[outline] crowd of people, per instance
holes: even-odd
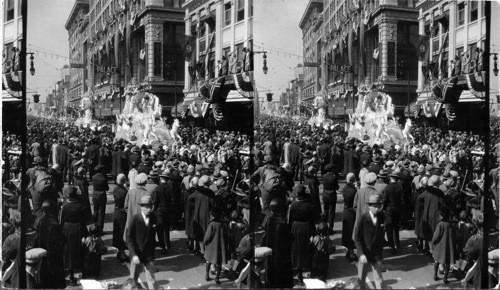
[[[370,264],[373,269],[376,287],[380,289],[383,283],[382,274],[385,269],[382,257],[388,253],[383,248],[390,248],[390,255],[397,255],[401,245],[399,234],[402,229],[413,230],[417,250],[430,257],[434,263],[434,280],[438,280],[440,271],[445,284],[452,275],[463,283],[480,287],[482,252],[483,226],[498,231],[498,176],[498,162],[489,173],[494,179],[491,189],[484,191],[484,136],[475,135],[471,132],[454,132],[416,125],[412,131],[415,141],[411,144],[372,144],[351,138],[341,125],[333,128],[304,125],[290,118],[263,116],[256,121],[254,154],[256,170],[250,179],[260,192],[262,209],[260,218],[266,234],[261,244],[272,249],[273,253],[269,260],[266,281],[269,287],[294,287],[294,275],[302,283],[304,270],[310,270],[310,277],[326,281],[329,255],[335,248],[316,242],[326,235],[334,234],[335,214],[338,194],[343,196],[341,244],[345,249],[346,260],[359,262],[358,282],[363,289]],[[492,287],[498,283],[497,266],[490,276]],[[493,264],[498,266],[498,250],[491,252]],[[484,194],[490,194],[496,203],[484,203]],[[484,225],[484,214],[491,216],[491,225]],[[498,239],[490,245],[496,250]],[[339,180],[346,182],[340,190]]]
[[[233,278],[239,287],[250,280],[246,279],[251,252],[248,234],[251,198],[248,178],[250,174],[250,139],[248,135],[221,131],[211,132],[201,127],[180,127],[181,143],[140,146],[124,140],[115,140],[111,124],[102,123],[96,128],[83,128],[53,119],[28,117],[28,148],[27,168],[29,199],[22,201],[30,210],[28,226],[35,238],[28,241],[27,264],[34,270],[28,273],[29,288],[65,288],[66,284],[77,285],[76,272],[81,272],[81,278],[99,278],[101,255],[107,252],[101,238],[105,224],[106,207],[109,195],[114,202],[112,226],[112,247],[117,249],[117,259],[121,262],[130,262],[130,284],[136,286],[141,267],[145,269],[148,287],[155,290],[154,263],[155,249],[159,248],[161,255],[168,255],[171,247],[170,230],[184,229],[186,237],[185,244],[191,254],[200,256],[206,263],[206,281],[212,280],[211,273],[215,274],[215,281],[218,285],[223,277]],[[5,190],[13,170],[12,165],[4,167],[4,184],[3,247],[4,286],[16,287],[19,252],[18,243],[20,237],[19,190],[14,185]],[[64,278],[69,275],[69,282]]]
[[[28,239],[26,260],[29,288],[61,288],[78,283],[75,273],[81,271],[81,278],[99,278],[101,256],[108,251],[102,240],[108,195],[114,203],[112,226],[112,245],[117,251],[116,258],[121,262],[130,262],[130,285],[136,285],[140,269],[144,268],[149,288],[156,288],[154,259],[157,247],[162,255],[169,255],[171,229],[184,229],[186,249],[206,262],[205,280],[210,281],[213,274],[218,285],[223,277],[231,278],[239,288],[242,284],[272,288],[292,287],[307,275],[326,282],[329,276],[330,255],[343,247],[347,261],[360,263],[356,282],[363,289],[371,265],[376,287],[383,288],[384,256],[398,254],[401,250],[400,230],[411,230],[416,249],[434,261],[434,279],[448,283],[452,276],[464,285],[479,287],[483,261],[482,253],[483,227],[498,231],[498,159],[490,158],[490,172],[484,172],[484,137],[470,132],[456,132],[415,125],[412,130],[414,142],[405,145],[390,143],[369,146],[367,142],[348,137],[344,126],[318,127],[284,116],[262,116],[255,120],[253,137],[237,132],[211,131],[197,127],[181,126],[179,130],[182,142],[171,144],[141,145],[115,138],[112,124],[102,123],[96,128],[83,128],[53,119],[38,117],[28,117],[28,156],[26,160],[28,183],[27,199],[20,199],[19,183],[21,166],[19,138],[14,134],[3,134],[3,177],[2,265],[4,286],[18,286],[19,245],[21,220],[19,210],[21,205],[30,209],[27,225],[33,237]],[[490,252],[490,286],[498,284],[498,249]],[[333,245],[331,235],[341,233],[341,245]],[[483,186],[486,174],[492,178],[491,187],[485,190]],[[337,205],[343,200],[341,220],[336,220]],[[490,143],[492,156],[498,156],[498,145]],[[489,195],[494,202],[485,204],[484,195]],[[493,136],[498,136],[498,127],[492,127]],[[486,214],[489,218],[490,224],[484,224]]]

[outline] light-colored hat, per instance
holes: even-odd
[[[439,180],[439,176],[437,175],[433,175],[429,178],[428,182],[428,186],[432,187],[436,187],[439,186],[440,182]]]
[[[126,179],[126,178],[125,174],[121,173],[119,174],[118,174],[116,179],[117,183],[117,184],[121,184],[120,182],[125,179]]]
[[[368,184],[372,184],[376,182],[377,176],[375,173],[371,172],[366,175],[365,174],[364,181],[364,182]]]
[[[153,203],[153,201],[151,195],[147,194],[142,196],[141,196],[140,200],[138,204],[141,205],[152,205]]]
[[[204,175],[200,177],[198,184],[198,186],[203,187],[201,186],[206,187],[207,187],[211,185],[210,177],[208,175]]]
[[[148,178],[146,174],[145,173],[142,173],[138,174],[135,178],[135,182],[138,184],[145,184],[147,182]]]

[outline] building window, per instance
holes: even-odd
[[[465,21],[465,2],[464,2],[457,4],[457,16],[458,14],[457,21],[457,26],[461,26],[464,25]]]
[[[236,21],[238,22],[243,20],[244,18],[244,14],[245,6],[244,8],[245,0],[237,0],[237,19]]]
[[[14,0],[7,0],[7,2],[5,6],[5,21],[9,21],[14,19]]]
[[[470,22],[476,21],[478,18],[478,2],[476,1],[470,1]]]
[[[394,75],[395,73],[395,55],[396,57],[395,48],[395,42],[388,42],[388,50],[387,52],[388,56],[392,56],[393,57],[388,57],[387,62],[387,74],[390,75]]]
[[[441,64],[441,77],[444,78],[448,78],[448,52],[444,52],[442,55]]]
[[[229,2],[224,5],[225,10],[224,17],[225,26],[227,26],[231,24],[231,3]]]

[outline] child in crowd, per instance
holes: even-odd
[[[219,208],[214,208],[211,212],[212,220],[209,224],[204,237],[205,251],[204,256],[206,260],[206,274],[205,279],[208,281],[212,279],[209,276],[210,268],[213,263],[216,268],[216,275],[215,282],[220,285],[220,280],[221,268],[223,264],[227,263],[227,243],[226,243],[228,236],[227,228],[224,224],[222,220],[222,212]]]
[[[335,250],[335,249],[328,235],[328,225],[324,222],[321,223],[316,225],[317,235],[312,238],[312,244],[314,247],[314,254],[312,258],[312,262],[311,277],[320,279],[325,283],[329,266],[329,257]]]
[[[435,281],[439,280],[438,274],[439,264],[444,264],[444,273],[443,282],[448,285],[448,276],[450,269],[450,264],[455,263],[455,253],[457,237],[456,236],[456,229],[454,225],[450,222],[450,210],[446,207],[442,207],[439,212],[440,220],[437,225],[433,237],[432,242],[434,246],[433,257],[435,261],[434,266],[434,279]]]
[[[459,259],[457,267],[459,271],[463,271],[462,267],[463,261],[466,257],[465,258],[464,248],[468,240],[474,233],[475,228],[470,219],[466,211],[464,210],[460,212],[459,217],[457,237],[457,254]]]
[[[241,214],[236,210],[231,212],[229,227],[229,235],[228,248],[230,256],[230,259],[228,267],[232,275],[234,274],[234,265],[237,258],[237,249],[241,240],[247,233],[247,228],[241,217]]]
[[[99,225],[92,224],[89,228],[89,235],[84,240],[84,257],[82,274],[82,278],[93,278],[97,279],[99,277],[101,268],[101,256],[107,252],[107,248],[101,238],[100,233],[102,233],[101,229]]]

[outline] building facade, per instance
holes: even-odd
[[[258,100],[253,89],[253,0],[188,0],[183,3],[186,41],[191,41],[186,47],[184,63],[184,90],[185,98],[183,104],[184,109],[178,108],[190,116],[205,117],[210,108],[215,112],[214,105],[224,111],[224,121],[220,118],[215,118],[224,123],[225,128],[229,128],[232,121],[236,123],[244,119],[250,123],[244,125],[250,129],[253,118],[253,99]],[[204,105],[202,98],[202,88],[215,81],[221,84],[224,101],[209,105]],[[223,62],[234,63],[234,65],[230,65],[228,70],[223,72],[220,68]],[[244,89],[238,85],[239,80],[247,84],[249,89]],[[203,108],[202,112],[195,107]],[[249,64],[244,62],[250,60]]]
[[[23,19],[21,11],[22,0],[7,0],[2,1],[3,17],[3,23],[2,27],[3,37],[3,52],[2,81],[2,102],[11,102],[20,101],[22,87],[20,86],[21,74],[19,60],[22,36],[22,24]]]
[[[385,0],[350,1],[344,0],[326,0],[323,15],[324,34],[320,42],[323,46],[320,65],[323,72],[322,77],[328,101],[328,113],[331,117],[344,116],[353,112],[357,105],[357,92],[358,88],[377,86],[392,97],[396,115],[402,115],[411,102],[415,101],[416,95],[417,75],[416,45],[418,38],[418,11],[416,7],[417,1]]]
[[[184,15],[180,0],[88,0],[88,14],[85,14],[87,1],[77,0],[67,22],[67,27],[70,39],[70,54],[75,61],[72,66],[72,83],[71,102],[78,103],[82,97],[92,99],[95,108],[101,116],[117,115],[124,104],[123,92],[128,86],[141,87],[158,96],[165,112],[169,111],[180,100],[182,93],[184,70],[182,51],[184,36]],[[77,95],[81,91],[81,98]]]
[[[302,31],[303,49],[303,57],[304,61],[303,66],[303,76],[304,74],[301,98],[303,105],[312,104],[315,97],[323,88],[323,83],[321,78],[322,74],[321,58],[321,54],[323,46],[321,42],[324,30],[322,25],[323,23],[323,0],[310,0],[302,17],[299,23],[299,26]]]
[[[89,78],[87,57],[86,57],[88,45],[88,38],[87,29],[89,22],[89,0],[76,0],[74,5],[66,22],[65,28],[68,32],[69,46],[69,62],[70,66],[69,77],[69,89],[67,103],[74,107],[76,107],[79,103],[83,94],[88,93],[89,89],[88,82]]]
[[[485,1],[453,1],[422,1],[418,2],[419,14],[419,34],[423,36],[422,47],[423,56],[419,58],[417,91],[419,95],[416,110],[427,117],[438,117],[443,111],[450,121],[455,121],[467,127],[471,118],[482,112],[487,113],[484,109],[485,86],[483,80],[485,76],[483,62],[489,60],[484,54],[486,31]]]

